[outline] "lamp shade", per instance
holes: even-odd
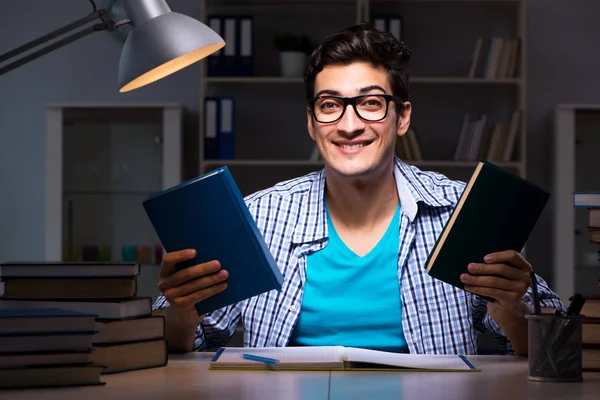
[[[119,92],[127,92],[151,83],[190,65],[204,58],[225,46],[224,40],[215,32],[206,25],[195,19],[169,10],[151,18],[145,19],[141,22],[133,20],[133,28],[127,38],[122,50],[119,66],[118,76]]]

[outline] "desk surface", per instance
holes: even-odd
[[[466,373],[452,372],[306,372],[242,371],[208,371],[208,364],[213,353],[191,353],[183,355],[170,355],[169,365],[165,367],[101,376],[106,385],[98,386],[40,389],[0,390],[0,397],[13,400],[64,400],[73,399],[92,400],[143,399],[180,400],[217,399],[221,400],[238,399],[254,400],[273,399],[299,400],[356,399],[364,398],[371,400],[423,398],[428,399],[466,399],[471,398],[504,399],[598,399],[600,391],[600,373],[585,373],[583,383],[544,383],[527,381],[527,359],[508,356],[475,356],[470,358],[481,368],[482,372]]]

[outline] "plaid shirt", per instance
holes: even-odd
[[[475,354],[477,350],[477,335],[481,332],[491,332],[508,354],[514,351],[499,327],[487,314],[487,300],[430,277],[424,267],[427,258],[466,185],[462,182],[454,181],[436,172],[425,172],[396,158],[394,174],[401,203],[400,242],[398,253],[398,280],[401,288],[402,312],[402,327],[411,353],[446,354]],[[287,346],[302,306],[303,289],[306,278],[306,259],[308,254],[322,249],[327,243],[328,238],[326,214],[324,203],[325,173],[321,170],[279,184],[246,197],[246,203],[284,276],[282,292],[271,291],[213,312],[206,316],[196,333],[195,350],[225,346],[241,320],[244,328],[244,343],[245,347]],[[541,306],[566,310],[557,295],[550,290],[544,280],[538,277]],[[162,294],[153,305],[155,309],[169,306]],[[527,291],[524,299],[531,303],[531,292]]]

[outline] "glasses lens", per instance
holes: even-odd
[[[356,103],[356,108],[360,118],[370,121],[377,121],[383,119],[386,114],[387,103],[384,97],[377,95],[371,95],[357,98]],[[344,110],[344,103],[341,99],[333,97],[321,97],[314,102],[314,112],[316,120],[322,123],[328,123],[333,122],[339,119]]]
[[[315,117],[319,122],[326,123],[332,122],[338,119],[343,112],[344,104],[342,100],[337,98],[331,97],[321,97],[315,101],[314,106],[314,111]]]
[[[357,99],[356,107],[361,118],[367,120],[374,121],[381,120],[386,114],[386,110],[387,104],[385,99],[381,96],[375,95],[371,95],[373,96],[368,96]]]

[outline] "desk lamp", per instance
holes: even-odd
[[[165,0],[123,0],[123,6],[128,18],[118,21],[113,21],[106,9],[97,9],[94,0],[90,0],[94,11],[89,15],[23,45],[0,56],[0,65],[9,60],[53,39],[87,25],[85,28],[0,68],[0,76],[29,62],[96,31],[113,31],[122,26],[130,25],[131,29],[123,46],[119,63],[118,82],[119,92],[127,92],[149,84],[190,65],[204,58],[225,46],[224,40],[215,32],[204,24],[190,17],[172,11]]]

